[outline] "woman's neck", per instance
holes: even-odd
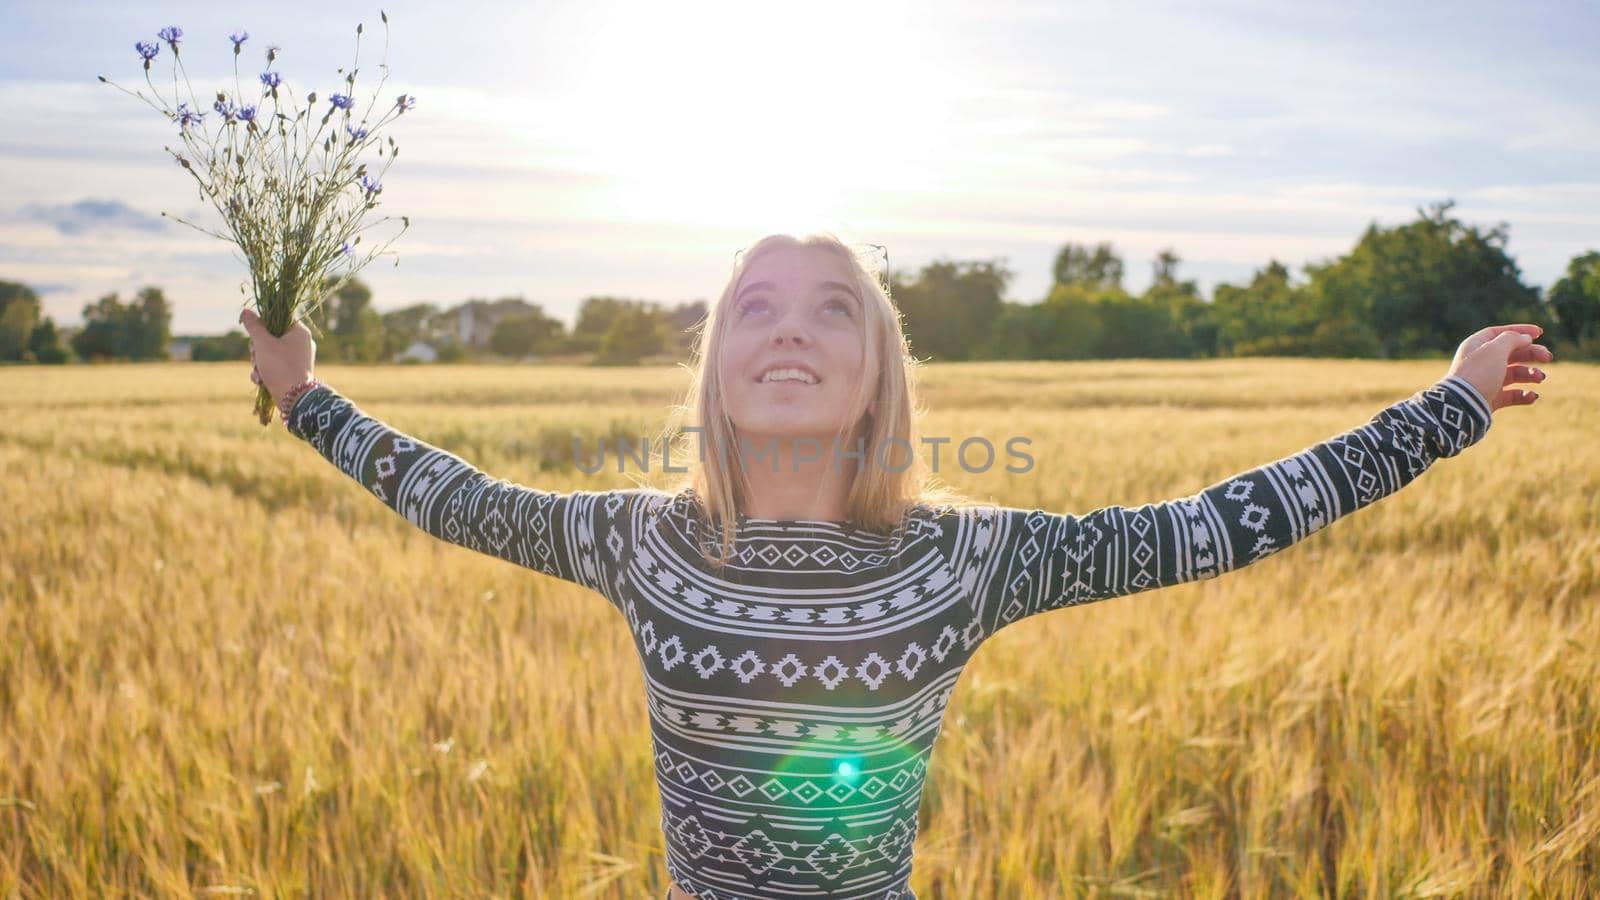
[[[847,519],[847,499],[853,473],[849,459],[838,465],[833,464],[831,446],[821,452],[821,458],[814,460],[803,458],[815,454],[805,453],[799,456],[779,450],[775,455],[763,457],[748,456],[742,461],[751,489],[745,511],[749,517],[784,521],[793,520],[842,521]]]

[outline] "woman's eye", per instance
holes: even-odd
[[[836,308],[848,315],[852,315],[853,311],[849,303],[839,298],[835,298],[828,303],[828,308]]]
[[[761,298],[755,298],[743,301],[738,308],[738,313],[741,317],[751,312],[763,310],[767,305],[766,300]]]

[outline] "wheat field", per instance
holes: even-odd
[[[415,528],[281,427],[253,421],[247,363],[0,368],[0,896],[659,897],[666,882],[642,679],[625,622],[598,594],[435,539]],[[985,642],[953,696],[924,796],[912,884],[919,898],[1600,896],[1600,368],[1556,361],[1537,405],[1501,410],[1484,441],[1292,547],[1224,577],[1042,614]],[[1257,360],[932,364],[922,373],[929,434],[1029,437],[1032,472],[968,474],[945,461],[940,474],[973,497],[1065,512],[1174,499],[1337,434],[1444,375],[1446,361]],[[327,367],[317,374],[385,423],[457,454],[495,476],[548,489],[627,487],[615,469],[589,476],[571,466],[571,437],[657,432],[688,381],[683,368]]]

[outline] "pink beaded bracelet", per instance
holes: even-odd
[[[297,400],[306,393],[322,383],[316,379],[311,378],[287,390],[279,399],[278,405],[284,425],[288,427],[290,414]]]

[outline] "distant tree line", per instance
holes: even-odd
[[[436,362],[454,362],[487,356],[512,359],[581,356],[599,365],[627,365],[662,356],[683,357],[691,350],[695,329],[708,313],[704,300],[666,306],[659,303],[598,295],[583,300],[570,334],[564,322],[546,314],[541,306],[513,296],[496,300],[472,299],[446,309],[425,301],[380,314],[371,307],[372,290],[357,279],[332,290],[310,316],[320,358],[349,362],[391,361],[402,358],[420,342]]]
[[[1180,257],[1164,248],[1152,263],[1152,283],[1140,296],[1122,288],[1124,264],[1111,245],[1064,245],[1055,257],[1052,286],[1041,303],[1012,303],[1000,299],[1011,274],[999,262],[935,262],[909,280],[897,274],[891,285],[914,351],[919,357],[941,359],[1007,359],[1186,358],[1265,355],[1398,358],[1451,354],[1468,333],[1489,323],[1533,322],[1546,328],[1541,341],[1569,358],[1600,359],[1600,251],[1576,256],[1546,297],[1521,281],[1519,269],[1506,251],[1506,226],[1484,231],[1449,216],[1453,201],[1436,204],[1409,224],[1387,229],[1371,224],[1351,251],[1334,260],[1304,265],[1306,281],[1295,284],[1286,265],[1273,259],[1244,285],[1218,284],[1207,302],[1192,282],[1178,277]]]
[[[1451,354],[1466,334],[1489,323],[1533,322],[1546,328],[1541,341],[1569,359],[1600,359],[1600,250],[1575,256],[1547,294],[1525,284],[1507,249],[1507,225],[1481,230],[1449,215],[1455,202],[1445,200],[1396,228],[1369,225],[1352,250],[1336,259],[1303,265],[1304,281],[1296,282],[1284,264],[1274,258],[1244,285],[1218,284],[1209,300],[1179,274],[1181,259],[1170,247],[1156,254],[1150,286],[1135,296],[1123,287],[1124,261],[1110,244],[1064,244],[1054,258],[1051,286],[1040,302],[1024,303],[1002,300],[1013,274],[1001,260],[935,260],[914,273],[890,272],[890,288],[913,351],[919,358],[942,360],[1023,359],[1186,358],[1271,355],[1398,358]],[[573,329],[521,298],[471,299],[445,309],[428,301],[385,312],[373,309],[371,288],[353,279],[341,286],[329,282],[326,295],[310,316],[320,360],[361,363],[407,360],[454,362],[472,359],[569,358],[607,366],[686,358],[707,312],[705,301],[668,304],[600,295],[582,300]],[[125,305],[113,293],[84,308],[84,327],[67,335],[40,314],[39,298],[25,285],[0,280],[0,361],[57,362],[79,359],[163,359],[168,357],[170,308],[159,287],[146,287]],[[247,359],[249,341],[236,329],[224,335],[183,338],[194,360]]]
[[[42,316],[38,294],[25,284],[0,280],[0,362],[19,362],[57,364],[71,361],[74,357],[85,360],[107,359],[162,360],[169,358],[171,308],[159,287],[143,288],[132,301],[124,304],[114,292],[83,308],[84,325],[69,334],[58,328],[51,318]]]
[[[472,299],[447,309],[425,302],[382,313],[372,308],[372,290],[357,278],[338,286],[328,283],[329,292],[307,317],[317,341],[319,360],[358,363],[388,362],[404,356],[419,343],[426,346],[426,358],[442,363],[487,358],[527,359],[548,356],[578,356],[600,365],[631,365],[655,357],[686,357],[707,310],[702,300],[667,307],[655,302],[600,296],[584,299],[570,335],[563,321],[546,315],[541,306],[514,296],[493,301]],[[126,305],[115,292],[83,307],[84,326],[60,330],[50,318],[42,316],[38,294],[25,284],[0,280],[0,362],[48,363],[118,360],[169,360],[176,345],[183,344],[191,361],[248,360],[249,340],[241,329],[218,335],[175,337],[171,334],[171,308],[160,287],[145,287]]]

